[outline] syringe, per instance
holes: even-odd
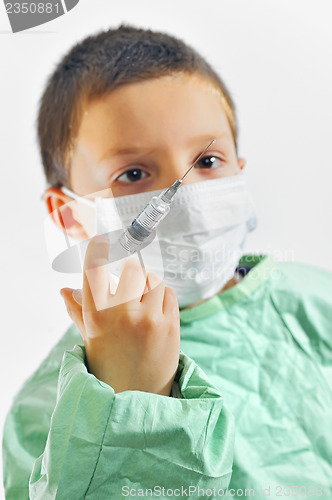
[[[216,142],[214,138],[180,179],[176,180],[172,185],[158,196],[153,196],[149,202],[131,224],[123,233],[115,244],[119,251],[118,243],[125,250],[127,254],[131,254],[146,246],[149,239],[152,241],[155,230],[158,225],[166,216],[168,214],[175,195],[182,184],[184,178],[197,163],[212,144]],[[113,253],[115,249],[113,246]]]

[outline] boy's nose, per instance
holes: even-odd
[[[162,182],[164,186],[169,186],[173,184],[177,179],[181,179],[191,166],[183,162],[179,162],[173,163],[169,163],[165,164],[162,168],[163,175],[162,176]],[[185,176],[183,180],[183,185],[192,183],[196,182],[200,179],[197,170],[194,166]]]
[[[172,150],[169,150],[168,158],[162,166],[162,172],[168,174],[169,178],[168,184],[172,184],[175,180],[179,179],[183,179],[183,184],[188,184],[196,182],[202,179],[198,170],[195,166],[204,155],[211,145],[217,141],[214,139],[212,139],[197,157],[194,163],[188,164],[188,158],[186,153],[182,150],[181,151],[176,149]]]

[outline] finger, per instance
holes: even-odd
[[[172,317],[174,321],[179,321],[179,307],[177,297],[175,292],[172,288],[168,287],[165,287],[165,290],[163,304],[163,313],[166,317],[170,318]]]
[[[143,293],[143,295],[151,291],[152,290],[161,283],[162,283],[162,278],[154,273],[148,272],[148,273],[145,286]],[[142,296],[142,298],[141,301],[143,298]]]
[[[146,281],[146,271],[135,258],[130,258],[124,262],[120,279],[115,295],[112,298],[112,304],[120,304],[128,302],[135,302],[139,303],[144,292]]]
[[[70,288],[65,288],[60,291],[63,298],[69,315],[72,320],[82,335],[85,335],[85,329],[82,314],[82,308],[73,297],[74,290]]]
[[[147,282],[141,302],[148,310],[163,314],[163,304],[165,289],[165,285],[159,276],[155,275],[151,273],[148,273]]]
[[[94,311],[103,309],[108,307],[108,301],[110,297],[109,286],[109,272],[108,268],[109,260],[108,256],[109,250],[109,241],[106,235],[98,235],[91,240],[88,246],[85,257],[83,276],[83,311]]]
[[[73,298],[81,307],[82,305],[83,300],[82,297],[82,290],[78,289],[74,289],[72,293]]]

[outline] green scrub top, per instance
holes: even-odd
[[[222,392],[225,403],[235,417],[236,435],[232,477],[230,484],[231,496],[236,498],[252,495],[277,499],[288,496],[332,498],[332,274],[326,271],[295,263],[278,263],[270,257],[248,255],[242,258],[239,264],[255,266],[241,282],[205,303],[181,312],[181,329],[182,349],[204,370],[208,377]]]
[[[244,256],[239,265],[254,266],[240,283],[192,309],[181,311],[181,354],[176,378],[183,397],[175,398],[134,391],[115,394],[112,388],[87,372],[84,360],[84,347],[74,345],[82,342],[76,327],[72,326],[16,397],[6,422],[3,446],[6,499],[113,499],[136,496],[209,498],[254,496],[278,499],[287,496],[331,498],[332,491],[332,273],[295,263],[277,263],[271,257]]]

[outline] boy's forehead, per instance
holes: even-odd
[[[223,101],[221,93],[215,84],[200,76],[194,75],[176,75],[123,85],[103,96],[90,100],[84,107],[78,135],[78,139],[93,141],[101,144],[105,141],[115,141],[124,145],[146,143],[154,141],[156,137],[167,142],[171,140],[199,137],[204,134],[208,137],[216,133],[231,137],[231,131],[223,105]]]

